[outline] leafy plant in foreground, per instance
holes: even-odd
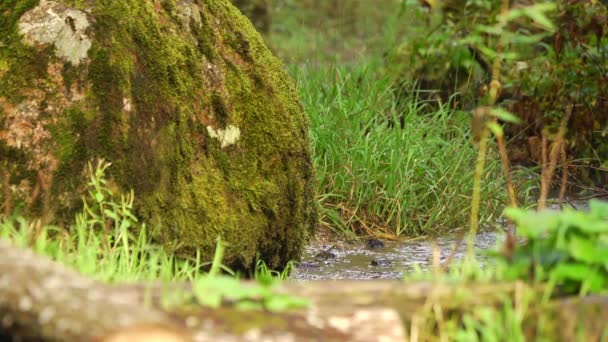
[[[540,282],[548,282],[551,288],[556,288],[559,293],[565,294],[608,293],[608,203],[599,201],[590,201],[590,210],[586,212],[567,209],[560,212],[550,211],[534,212],[511,208],[506,209],[505,214],[516,223],[519,235],[527,240],[525,244],[516,248],[510,255],[502,256],[499,260],[504,266],[504,275],[506,279],[529,279]]]

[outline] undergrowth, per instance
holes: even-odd
[[[424,102],[414,97],[396,100],[390,80],[378,76],[373,70],[378,69],[373,61],[360,65],[323,67],[301,66],[292,70],[298,81],[302,100],[311,121],[311,134],[314,146],[314,158],[319,184],[319,196],[323,212],[323,223],[336,231],[350,236],[373,235],[388,238],[403,235],[439,234],[468,227],[476,150],[471,141],[470,126],[470,113],[452,110],[446,106],[441,106],[435,111],[429,111]],[[506,202],[505,182],[500,169],[500,160],[497,155],[491,155],[483,177],[481,219],[482,224],[491,225],[498,217]],[[530,193],[522,177],[515,176],[524,183],[522,194]]]

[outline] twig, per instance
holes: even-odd
[[[567,124],[573,111],[573,106],[568,106],[564,115],[561,120],[559,128],[554,142],[551,144],[550,153],[548,157],[548,163],[544,163],[543,166],[541,176],[541,192],[538,203],[538,211],[542,210],[546,208],[546,202],[551,183],[559,155],[562,148],[562,144],[564,144],[564,139],[567,129]],[[544,131],[542,135],[545,135]]]
[[[568,179],[568,170],[567,159],[565,149],[565,144],[562,144],[561,149],[562,174],[561,179],[560,190],[558,199],[560,204],[560,207],[562,207],[564,202],[567,185]]]

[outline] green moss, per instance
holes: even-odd
[[[23,14],[38,4],[39,0],[6,0],[0,3],[0,31],[2,34],[0,37],[0,61],[5,72],[0,73],[0,97],[5,97],[13,103],[17,103],[24,97],[21,93],[21,90],[32,86],[33,82],[38,79],[44,79],[46,76],[48,58],[45,57],[46,54],[22,43],[20,34],[18,32],[18,20]]]
[[[49,129],[53,137],[53,142],[57,144],[57,157],[59,161],[59,169],[57,173],[59,177],[65,177],[60,183],[67,181],[78,179],[78,175],[82,171],[80,161],[90,159],[90,150],[86,148],[86,143],[82,141],[82,137],[86,135],[86,128],[89,123],[86,118],[87,116],[83,110],[77,107],[71,107],[63,111],[63,116],[66,120],[62,121],[50,126]],[[69,190],[75,190],[74,187]]]
[[[3,32],[2,40],[5,45],[12,42],[19,41],[17,30],[17,22],[22,15],[30,9],[39,4],[39,0],[3,0],[0,4],[0,32]]]
[[[209,24],[209,20],[206,13],[201,12],[201,25],[195,25],[195,23],[191,23],[191,29],[197,41],[197,45],[199,52],[207,58],[210,62],[214,62],[217,56],[217,53],[214,48],[216,46],[217,40],[215,33]]]

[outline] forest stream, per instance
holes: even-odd
[[[315,241],[307,246],[301,262],[290,277],[297,280],[348,279],[368,280],[373,279],[395,279],[402,278],[404,274],[413,272],[418,268],[424,271],[430,270],[433,264],[433,251],[438,250],[440,262],[444,264],[453,253],[452,262],[461,260],[466,252],[468,234],[464,234],[464,240],[458,245],[461,234],[453,233],[431,239],[423,238],[400,241],[381,241],[373,239],[354,243],[349,243],[337,240],[333,241]],[[495,229],[480,231],[476,238],[475,247],[477,260],[483,263],[486,259],[487,252],[504,241],[505,233]],[[569,205],[575,208],[585,210],[589,207],[587,201],[571,200]],[[558,205],[554,205],[551,209],[557,209]]]
[[[435,247],[440,253],[440,262],[444,262],[450,257],[459,238],[458,234],[452,234],[432,239],[419,239],[397,242],[381,242],[377,240],[370,240],[351,244],[338,242],[332,243],[313,243],[307,247],[301,263],[292,274],[292,279],[309,280],[332,279],[384,279],[401,278],[405,273],[412,272],[418,267],[422,270],[427,270],[431,268],[433,251]],[[503,233],[494,231],[483,231],[477,235],[475,246],[479,260],[484,260],[484,250],[491,248],[496,244],[497,239],[502,239]],[[461,260],[466,251],[466,239],[454,253],[453,260]]]

